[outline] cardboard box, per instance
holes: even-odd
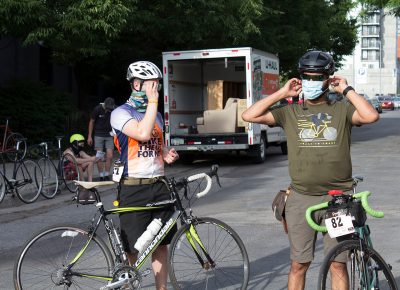
[[[244,121],[241,116],[243,112],[247,109],[247,100],[245,99],[242,99],[238,100],[237,120],[237,126],[240,127],[246,127],[247,129],[247,122]]]
[[[240,98],[243,94],[242,90],[243,88],[243,84],[238,82],[232,82],[220,80],[213,81],[207,81],[207,110],[215,110],[224,108],[228,98]]]
[[[207,84],[207,110],[212,110],[223,109],[224,102],[223,97],[223,81],[221,80],[218,80],[214,81],[208,81]]]

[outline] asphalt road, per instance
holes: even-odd
[[[197,201],[192,207],[197,216],[209,216],[223,220],[236,230],[245,244],[251,263],[250,283],[248,289],[286,289],[287,275],[290,263],[289,256],[288,240],[280,225],[273,217],[270,205],[277,190],[284,188],[289,184],[287,156],[281,156],[279,148],[269,148],[267,162],[258,165],[252,164],[246,156],[222,156],[197,162],[189,166],[178,164],[167,168],[167,175],[180,176],[193,174],[208,169],[211,164],[216,163],[220,165],[221,188],[215,185],[209,195]],[[374,246],[392,267],[394,275],[400,285],[400,209],[399,194],[400,152],[400,111],[384,111],[378,123],[353,129],[353,143],[351,148],[353,160],[353,173],[363,175],[366,180],[359,185],[359,190],[369,190],[374,193],[369,200],[372,207],[385,212],[385,219],[368,219],[373,234]],[[22,245],[33,233],[46,226],[58,223],[70,222],[76,224],[87,224],[96,209],[92,206],[77,206],[70,202],[71,194],[64,192],[52,200],[40,199],[32,205],[24,205],[8,196],[0,206],[0,289],[13,289],[12,279],[13,265]],[[323,257],[321,241],[317,245],[315,260],[312,264],[307,276],[306,289],[315,289],[320,263]],[[110,207],[116,191],[110,188],[102,193],[106,205]],[[154,289],[152,274],[144,280],[144,289]]]

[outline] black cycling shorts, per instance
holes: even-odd
[[[137,251],[134,247],[134,245],[138,239],[146,229],[153,219],[160,218],[164,224],[171,216],[174,212],[174,205],[170,205],[161,209],[156,209],[137,211],[130,213],[126,213],[120,214],[121,237],[124,243],[126,252],[133,253],[137,253]],[[146,185],[127,185],[121,184],[121,189],[119,198],[120,202],[119,207],[143,206],[149,203],[160,201],[170,200],[170,193],[166,185],[163,181],[158,181],[154,183]],[[174,226],[160,244],[163,245],[169,245],[172,239],[177,230],[176,224]]]

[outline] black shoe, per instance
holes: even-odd
[[[104,176],[104,181],[110,181],[110,177],[108,176]]]
[[[104,181],[106,179],[104,177],[100,177],[100,181]]]

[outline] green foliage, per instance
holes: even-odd
[[[80,90],[90,91],[99,79],[115,87],[127,86],[124,77],[128,64],[139,59],[147,59],[161,65],[161,52],[166,51],[243,46],[252,46],[256,48],[278,54],[280,58],[281,72],[286,76],[297,75],[296,66],[298,58],[308,49],[314,47],[332,52],[336,60],[340,61],[343,55],[351,54],[356,42],[356,20],[349,17],[348,12],[354,5],[353,0],[297,0],[295,4],[290,0],[228,0],[220,1],[198,0],[10,0],[3,0],[0,9],[0,34],[21,37],[27,45],[39,42],[51,49],[54,59],[60,62],[74,65],[74,71]]]
[[[367,13],[369,11],[377,9],[388,9],[390,13],[396,16],[400,17],[400,0],[358,0],[358,1],[363,7],[363,13]]]
[[[308,49],[315,48],[331,52],[338,63],[341,61],[343,56],[351,54],[356,44],[356,20],[349,16],[348,12],[354,5],[353,1],[349,0],[336,0],[332,1],[310,0],[298,0],[294,6],[293,1],[289,0],[264,1],[264,8],[276,12],[269,15],[264,15],[257,24],[261,29],[261,36],[249,40],[251,45],[260,49],[278,54],[280,59],[281,71],[286,77],[291,77],[297,75],[297,62],[300,56],[304,54]]]
[[[45,85],[27,80],[13,80],[6,86],[0,89],[0,116],[11,116],[10,126],[12,130],[21,133],[24,137],[28,138],[28,144],[31,145],[46,140],[54,141],[55,135],[63,135],[68,136],[74,130],[81,130],[83,117],[78,118],[73,116],[77,114],[75,109],[70,104],[71,96],[65,93],[61,93],[52,88]],[[84,123],[85,129],[88,123]]]
[[[89,57],[105,57],[109,52],[109,45],[119,34],[122,28],[126,26],[126,17],[130,11],[126,5],[127,4],[133,5],[136,1],[110,0],[62,0],[58,1],[42,0],[2,0],[0,7],[0,31],[2,35],[6,35],[17,36],[23,38],[26,45],[40,42],[46,46],[51,47],[56,60],[63,63],[73,64]]]

